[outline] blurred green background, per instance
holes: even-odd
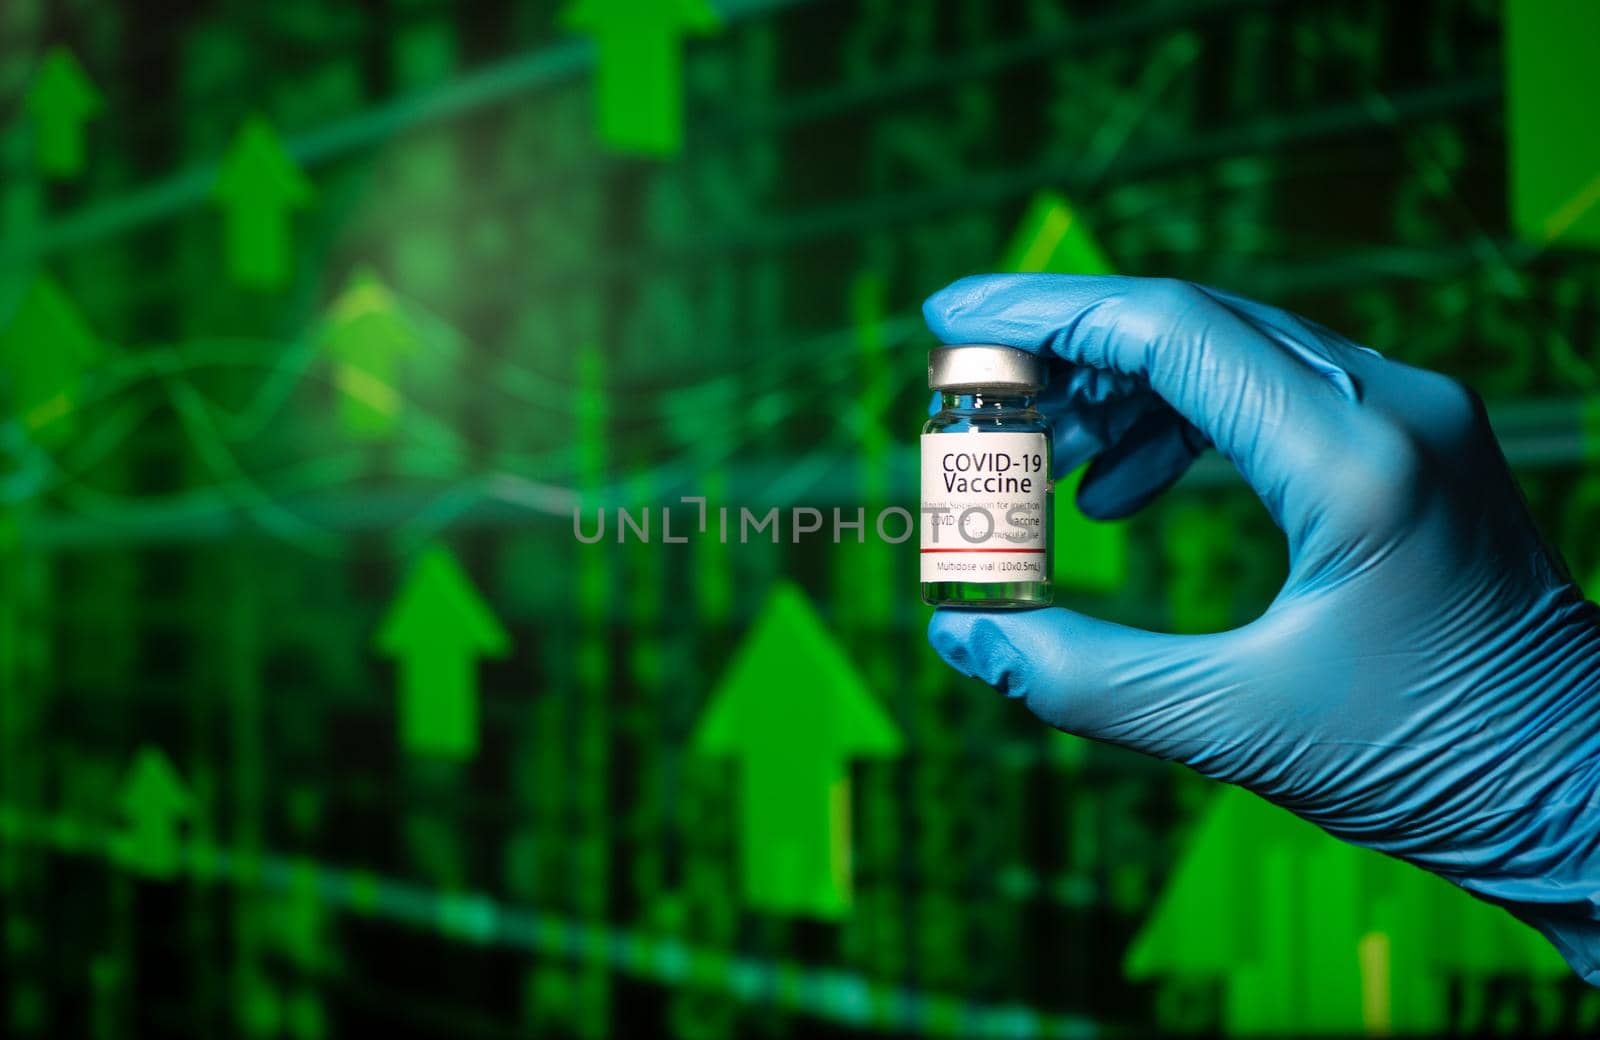
[[[1588,587],[1600,586],[1600,224],[1600,24],[1587,1],[968,0],[184,1],[6,0],[0,7],[0,948],[4,1036],[158,1036],[765,1037],[1567,1033],[1600,1023],[1600,1002],[1523,926],[1418,871],[1346,846],[1236,790],[1040,728],[1016,706],[947,670],[924,645],[913,546],[789,538],[787,510],[913,506],[914,437],[927,403],[918,301],[951,278],[982,270],[1106,271],[1191,278],[1295,308],[1387,353],[1464,377],[1482,392],[1534,511]],[[1060,600],[1135,625],[1199,632],[1240,624],[1271,599],[1284,568],[1280,538],[1259,506],[1214,456],[1133,521],[1090,524],[1058,494]],[[687,497],[785,514],[782,541],[662,543],[662,508],[680,534],[699,520]],[[654,518],[653,538],[578,542],[572,517],[623,507]]]

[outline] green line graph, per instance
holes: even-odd
[[[1080,1040],[1105,1034],[1094,1022],[1072,1016],[1046,1015],[1025,1007],[986,1005],[951,995],[890,986],[853,974],[696,947],[675,937],[602,926],[503,903],[479,891],[439,892],[399,879],[268,853],[240,855],[227,848],[186,843],[174,868],[186,883],[198,886],[224,885],[283,894],[312,893],[321,905],[345,914],[379,919],[407,928],[428,931],[471,945],[501,945],[575,961],[599,963],[619,972],[670,984],[689,982],[714,985],[741,1001],[802,1011],[825,1020],[880,1029],[910,1030],[940,1037],[1035,1037],[1045,1040]],[[65,817],[29,819],[9,808],[0,809],[0,831],[8,841],[42,845],[64,855],[116,859],[117,838],[92,825]]]

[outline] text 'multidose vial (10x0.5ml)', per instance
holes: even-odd
[[[1045,386],[1046,368],[1040,357],[1012,348],[990,345],[958,345],[931,350],[928,365],[929,387],[941,393],[941,409],[924,425],[921,440],[920,562],[922,599],[932,605],[1003,608],[1048,606],[1052,600],[1051,520],[1053,499],[1050,426],[1035,407],[1037,393]]]

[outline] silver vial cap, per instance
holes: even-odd
[[[936,348],[928,353],[928,384],[930,389],[945,391],[996,389],[1039,391],[1045,386],[1047,378],[1046,364],[1040,357],[1022,350],[998,345],[966,344]]]

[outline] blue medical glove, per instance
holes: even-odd
[[[1078,490],[1079,508],[1100,519],[1127,515],[1170,484],[1209,442],[1237,467],[1288,538],[1289,578],[1264,615],[1236,630],[1198,637],[1150,633],[1058,609],[1011,613],[940,609],[930,625],[930,642],[954,668],[996,686],[1057,728],[1187,764],[1207,776],[1246,787],[1348,841],[1406,859],[1514,912],[1549,938],[1585,980],[1600,986],[1600,611],[1580,594],[1557,556],[1542,543],[1475,396],[1448,377],[1396,363],[1292,314],[1188,283],[1128,278],[1022,275],[965,278],[928,299],[923,311],[933,332],[946,343],[999,343],[1036,352],[1053,360],[1048,401],[1062,471],[1094,458]]]

